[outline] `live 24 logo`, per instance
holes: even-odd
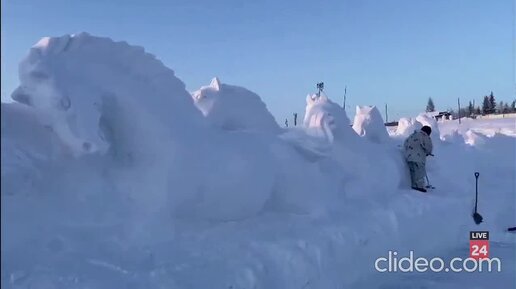
[[[489,232],[487,231],[470,231],[470,256],[468,257],[475,259],[480,259],[489,258]]]

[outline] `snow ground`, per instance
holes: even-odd
[[[3,288],[373,288],[515,288],[516,236],[504,230],[515,225],[516,123],[508,120],[466,120],[460,125],[454,122],[436,123],[421,114],[386,137],[380,114],[373,109],[358,109],[353,128],[366,133],[359,136],[351,126],[345,111],[325,96],[308,95],[303,126],[287,129],[277,128],[259,96],[243,88],[221,84],[218,80],[190,95],[173,72],[141,48],[86,34],[43,39],[31,51],[20,67],[20,86],[13,94],[16,103],[2,104],[1,284]],[[466,257],[469,230],[490,230],[492,255],[501,257],[504,268],[502,273],[408,274],[380,273],[373,271],[374,260],[392,250],[407,252],[411,249],[423,256]],[[399,148],[406,135],[422,124],[432,125],[436,157],[428,160],[428,175],[436,190],[425,195],[408,189],[408,179]],[[480,172],[479,191],[479,210],[485,222],[478,226],[472,222],[475,171]],[[246,112],[235,109],[235,102]]]
[[[486,119],[481,119],[475,120],[467,118],[461,120],[461,124],[459,125],[457,120],[443,122],[440,126],[441,130],[446,134],[451,134],[454,130],[458,130],[460,134],[464,134],[468,129],[472,129],[474,131],[488,136],[492,136],[496,133],[502,134],[510,136],[516,136],[516,118]]]

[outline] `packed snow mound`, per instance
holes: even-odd
[[[271,113],[267,109],[266,105],[257,94],[242,87],[235,86],[221,83],[218,78],[213,78],[210,85],[201,87],[200,89],[192,93],[195,105],[213,125],[224,130],[233,131],[239,130],[244,131],[250,131],[276,133],[280,131],[279,127]]]
[[[395,134],[396,135],[400,136],[407,137],[411,134],[416,130],[420,130],[422,127],[421,123],[420,123],[413,118],[400,118],[398,122],[398,125]]]
[[[432,113],[421,113],[415,118],[401,118],[399,119],[397,128],[394,136],[399,137],[407,137],[415,131],[420,129],[424,126],[428,126],[432,128],[431,138],[435,147],[438,146],[441,141],[441,135],[438,124],[436,120],[432,115]]]
[[[334,189],[340,192],[344,192],[349,197],[385,197],[389,194],[382,188],[389,187],[398,187],[402,174],[397,173],[403,169],[402,159],[397,156],[391,157],[389,148],[373,148],[374,144],[359,137],[352,127],[344,109],[330,100],[324,94],[320,96],[310,94],[307,98],[307,104],[304,122],[304,132],[308,136],[300,137],[296,129],[284,136],[306,157],[316,161],[318,166],[329,176],[328,182],[333,182]],[[388,177],[384,177],[383,171],[393,172]],[[370,175],[378,176],[371,180]],[[379,158],[383,161],[378,162]]]
[[[145,52],[143,48],[105,38],[92,36],[86,33],[82,33],[75,35],[67,35],[60,37],[45,37],[32,47],[27,57],[20,63],[19,70],[20,86],[13,92],[12,97],[15,101],[37,108],[53,119],[51,127],[59,137],[75,155],[97,152],[105,152],[119,136],[111,135],[114,124],[105,122],[115,113],[124,114],[128,117],[138,109],[138,115],[145,114],[149,116],[147,126],[161,126],[166,134],[185,134],[185,123],[188,123],[189,131],[194,127],[202,125],[204,121],[201,114],[196,110],[183,82],[176,78],[173,71],[166,67],[152,55]]]
[[[2,120],[2,125],[13,125],[11,131],[19,130],[18,126],[45,127],[52,134],[44,135],[44,142],[27,140],[8,136],[6,143],[28,158],[27,164],[35,163],[33,150],[43,150],[38,144],[44,145],[53,137],[57,139],[51,148],[44,148],[43,156],[54,149],[60,154],[68,154],[77,157],[108,152],[105,166],[108,171],[115,165],[124,167],[130,171],[121,173],[120,180],[114,181],[113,188],[121,191],[138,204],[138,211],[155,212],[164,209],[169,215],[189,218],[236,219],[254,215],[260,210],[272,191],[274,171],[271,163],[273,158],[264,143],[245,133],[227,134],[208,128],[206,119],[195,106],[191,96],[185,89],[185,85],[162,63],[139,47],[82,33],[77,35],[43,39],[31,49],[30,53],[20,64],[20,85],[12,95],[17,107],[21,107],[32,114],[45,116],[29,124],[30,119],[18,114],[11,120]],[[229,98],[247,93],[244,98],[253,94],[244,89],[227,86],[216,88],[229,94]],[[265,115],[266,108],[257,96],[251,99],[249,109],[258,107]],[[4,167],[23,176],[26,172],[17,170],[18,166],[15,159]],[[43,171],[48,164],[58,161],[46,159],[36,170]],[[58,178],[48,177],[48,182],[59,182]],[[269,114],[272,127],[277,127]],[[219,164],[227,164],[215,170]]]
[[[389,136],[385,126],[384,121],[378,109],[374,106],[356,106],[356,112],[353,124],[353,128],[358,135],[364,137],[369,140],[375,143],[383,143],[389,140]]]
[[[466,144],[473,146],[484,146],[488,138],[487,136],[470,129],[464,134],[464,140]]]
[[[427,126],[431,127],[432,131],[431,135],[432,141],[435,143],[433,144],[441,142],[440,135],[441,137],[440,132],[437,121],[433,116],[433,114],[429,113],[421,113],[416,117],[416,121],[420,123],[423,126]]]
[[[173,216],[179,217],[183,219],[221,221],[239,220],[255,216],[262,210],[273,191],[277,173],[275,160],[268,146],[260,136],[248,133],[234,132],[209,133],[206,138],[201,138],[195,143],[190,143],[187,149],[181,150],[181,154],[170,161],[167,167],[169,190],[168,200]]]
[[[460,134],[458,130],[453,130],[451,133],[444,135],[441,136],[441,139],[446,143],[460,144],[464,144],[465,142],[464,136]]]
[[[358,137],[352,129],[350,125],[350,121],[344,109],[340,106],[330,100],[326,95],[322,94],[320,96],[313,94],[306,97],[306,107],[303,125],[311,135],[322,137],[327,139],[331,142],[335,141],[342,142],[348,142]]]

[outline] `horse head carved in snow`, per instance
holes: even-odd
[[[195,109],[183,83],[175,77],[174,72],[166,67],[152,55],[148,54],[140,47],[131,46],[124,42],[115,42],[111,39],[91,36],[85,33],[76,35],[42,39],[30,50],[29,54],[20,64],[19,70],[20,86],[11,94],[14,100],[32,106],[48,115],[50,126],[74,155],[106,151],[112,144],[114,126],[105,124],[109,120],[113,120],[113,113],[129,119],[150,119],[167,133],[178,133],[181,129],[173,117],[193,123],[201,121],[201,114]]]
[[[324,136],[331,142],[333,142],[335,138],[340,138],[351,134],[351,129],[349,120],[343,108],[329,100],[327,96],[323,95],[318,96],[316,95],[308,95],[306,99],[307,103],[304,121],[304,126],[310,129],[314,134]]]

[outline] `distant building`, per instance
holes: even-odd
[[[444,112],[439,112],[433,116],[436,120],[436,121],[445,120],[451,120],[452,118],[452,114],[450,112],[446,112],[446,111]]]

